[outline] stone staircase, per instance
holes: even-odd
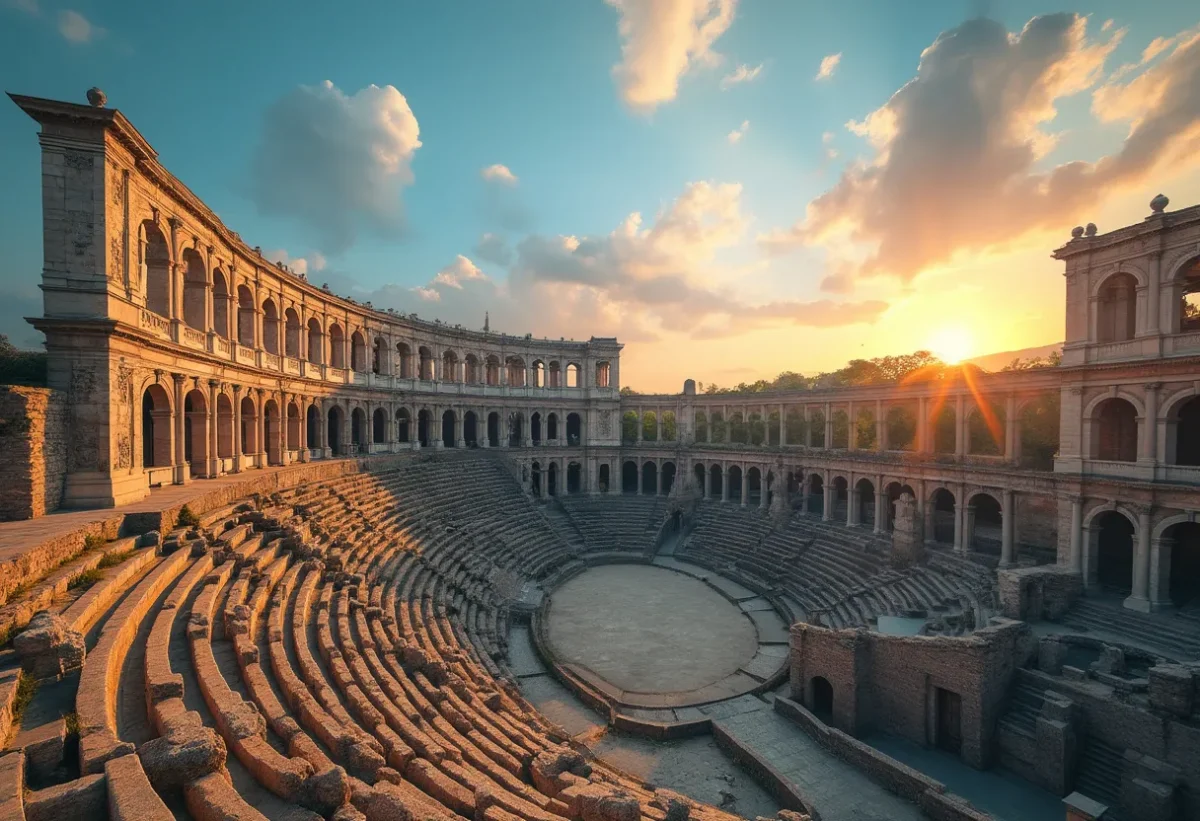
[[[1178,660],[1200,660],[1200,625],[1194,619],[1177,617],[1169,613],[1145,614],[1120,607],[1115,599],[1110,602],[1084,598],[1080,600],[1062,619],[1065,624],[1078,630],[1108,634],[1122,638],[1132,645],[1157,649]]]
[[[1123,757],[1119,749],[1096,738],[1088,738],[1079,757],[1075,787],[1077,791],[1109,806],[1109,811],[1104,818],[1120,821],[1119,810],[1122,767]]]

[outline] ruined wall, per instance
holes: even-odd
[[[50,389],[0,385],[0,520],[22,520],[44,515],[57,509],[61,502],[67,466],[68,432],[68,408],[65,395]]]
[[[819,675],[829,680],[834,690],[832,725],[856,736],[878,730],[895,733],[923,745],[937,742],[937,691],[938,687],[961,697],[961,758],[973,767],[984,768],[992,762],[994,726],[1014,672],[1033,647],[1027,624],[996,618],[989,626],[963,637],[893,636],[863,630],[834,630],[797,623],[792,630],[792,697],[812,709],[812,679]]]
[[[1082,593],[1082,578],[1059,565],[1041,567],[999,570],[997,574],[997,584],[1002,614],[1008,618],[1030,621],[1059,620]]]

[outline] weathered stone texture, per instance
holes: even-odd
[[[37,517],[56,510],[61,503],[67,466],[68,434],[68,407],[65,394],[43,388],[0,386],[0,520],[16,520]]]

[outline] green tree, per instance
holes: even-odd
[[[6,335],[0,334],[0,384],[35,386],[45,386],[47,382],[47,355],[45,351],[31,351],[19,349],[10,342]]]

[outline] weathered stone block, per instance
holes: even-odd
[[[34,616],[25,630],[14,638],[13,645],[25,669],[36,678],[41,679],[59,676],[82,665],[86,654],[83,634],[72,629],[65,619],[44,610]]]
[[[1053,675],[1058,675],[1062,673],[1063,664],[1067,655],[1067,645],[1057,637],[1046,637],[1039,640],[1038,653],[1038,670]]]
[[[1149,669],[1149,698],[1152,707],[1182,718],[1190,717],[1195,707],[1195,674],[1184,666],[1162,664]]]

